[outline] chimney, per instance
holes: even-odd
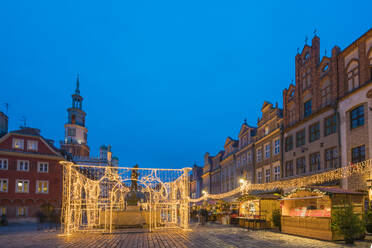
[[[0,137],[6,134],[7,132],[8,134],[8,116],[4,114],[4,113],[0,111]]]

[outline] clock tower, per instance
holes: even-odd
[[[72,106],[67,109],[68,115],[68,119],[66,124],[64,125],[65,129],[65,136],[64,141],[61,142],[61,149],[70,154],[74,157],[89,157],[89,148],[87,144],[87,134],[88,130],[85,126],[85,121],[86,113],[83,111],[82,106],[83,98],[80,94],[79,85],[79,75],[78,73],[76,83],[76,89],[72,97]]]

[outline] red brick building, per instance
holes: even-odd
[[[40,130],[32,128],[21,128],[23,129],[4,134],[0,139],[0,215],[5,214],[8,218],[8,222],[31,221],[35,221],[36,213],[42,208],[56,209],[57,213],[60,210],[62,198],[62,167],[58,162],[64,159],[57,149],[53,145],[52,141],[43,138],[40,134]]]

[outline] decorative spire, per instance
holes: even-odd
[[[247,120],[248,119],[244,118],[244,124],[248,125],[247,124]]]
[[[314,37],[317,36],[317,30],[315,28],[314,30],[313,34],[314,32]]]
[[[305,36],[305,45],[307,45],[308,38],[309,37]]]
[[[75,92],[76,94],[80,94],[79,85],[79,72],[77,75],[76,88]]]

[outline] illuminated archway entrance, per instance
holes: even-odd
[[[68,234],[78,231],[95,231],[112,232],[116,229],[131,226],[139,226],[147,228],[151,231],[163,228],[188,228],[189,222],[189,180],[188,173],[190,168],[178,169],[158,169],[79,165],[69,162],[61,162],[64,167],[63,182],[62,225],[64,233]]]

